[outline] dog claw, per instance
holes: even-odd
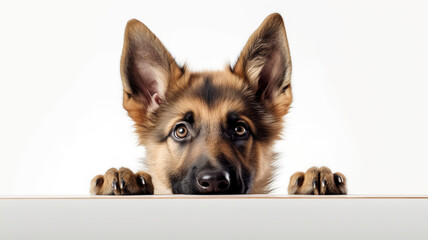
[[[96,178],[95,186],[99,186],[102,185],[103,181],[103,179],[99,178],[97,180]]]
[[[335,180],[336,180],[338,184],[342,184],[343,180],[341,176],[337,175],[335,175]]]
[[[325,187],[326,185],[326,179],[323,179],[322,182],[322,187]]]
[[[112,188],[115,190],[117,190],[117,183],[115,179],[112,184]]]
[[[141,176],[140,178],[143,186],[144,185],[146,184],[144,177]]]
[[[297,179],[295,183],[296,186],[300,186],[303,182],[303,179],[304,178],[301,177],[297,178]]]
[[[122,178],[121,181],[120,188],[123,189],[124,189],[125,183],[125,182]]]
[[[318,184],[317,180],[315,178],[313,181],[313,188],[316,189]]]

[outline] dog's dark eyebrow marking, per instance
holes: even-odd
[[[194,122],[194,116],[192,111],[190,111],[186,113],[183,118],[182,121],[186,121],[190,123],[191,124],[195,123]]]
[[[229,112],[227,115],[227,121],[228,125],[232,125],[236,123],[240,118],[238,113],[234,112]]]

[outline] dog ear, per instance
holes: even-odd
[[[154,113],[165,98],[165,94],[169,84],[171,81],[180,77],[182,73],[182,69],[177,64],[170,54],[156,36],[142,23],[136,19],[132,19],[127,24],[125,31],[124,43],[121,60],[121,74],[124,93],[123,106],[134,121],[140,123],[146,119],[148,114]]]
[[[291,88],[290,84],[291,78],[291,60],[285,28],[283,20],[280,14],[274,13],[267,17],[256,31],[251,35],[235,65],[232,70],[235,74],[248,81],[250,85],[254,88],[258,100],[265,103],[267,107],[272,107],[275,113],[282,116],[287,113],[292,100]]]

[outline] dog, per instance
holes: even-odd
[[[123,107],[135,123],[136,132],[142,145],[146,147],[147,152],[146,161],[148,172],[140,171],[135,173],[127,168],[111,168],[103,175],[96,175],[91,182],[90,193],[97,195],[185,194],[263,194],[270,193],[276,155],[273,151],[273,144],[280,138],[283,122],[283,116],[288,113],[292,99],[291,75],[292,65],[286,32],[283,20],[280,14],[275,13],[268,16],[254,33],[250,37],[236,63],[223,71],[209,72],[191,72],[184,66],[179,66],[157,37],[140,21],[132,19],[126,25],[123,49],[120,68],[123,87]],[[304,172],[298,172],[291,176],[288,190],[289,194],[346,194],[346,179],[342,173],[333,173],[326,167],[314,167]]]

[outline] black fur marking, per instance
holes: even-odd
[[[227,118],[227,122],[229,125],[233,125],[234,124],[239,120],[240,120],[239,115],[238,113],[234,112],[229,112]]]
[[[209,106],[207,107],[212,107],[219,102],[220,102],[226,99],[241,99],[246,97],[243,97],[245,90],[241,90],[230,88],[226,86],[217,86],[212,83],[212,79],[208,76],[209,77],[204,77],[204,82],[201,87],[197,88],[194,92],[194,95],[199,98]]]
[[[195,120],[194,119],[193,113],[194,112],[190,111],[186,113],[182,120],[187,122],[191,124],[193,124]]]
[[[211,107],[215,104],[218,99],[221,98],[222,94],[222,90],[217,87],[213,85],[211,77],[205,77],[204,79],[204,83],[201,88],[197,91],[197,93],[202,100],[207,103],[208,106]]]

